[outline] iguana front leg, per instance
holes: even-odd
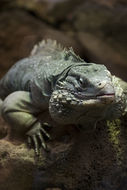
[[[9,95],[4,101],[1,109],[1,113],[6,122],[11,126],[11,135],[16,137],[21,136],[22,136],[25,134],[27,135],[28,143],[28,144],[34,148],[36,155],[38,155],[40,147],[43,147],[45,150],[47,147],[45,143],[44,136],[48,137],[50,140],[50,136],[47,132],[43,127],[43,123],[42,125],[37,117],[40,112],[40,110],[34,105],[29,92],[22,91],[18,91]]]

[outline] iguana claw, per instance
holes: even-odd
[[[48,126],[47,122],[46,124],[45,122],[42,126],[40,123],[37,125],[35,124],[32,129],[27,132],[27,141],[29,148],[33,147],[35,151],[35,155],[38,156],[39,156],[40,152],[40,150],[41,146],[44,150],[47,150],[47,146],[45,142],[44,137],[45,136],[49,139],[51,139],[51,137],[47,131],[42,127],[44,126]]]

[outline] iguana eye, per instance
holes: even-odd
[[[79,79],[79,84],[81,88],[85,89],[86,88],[88,84],[87,80],[85,80],[82,78]]]
[[[83,84],[83,79],[81,78],[80,77],[79,82],[82,86]]]
[[[83,88],[87,87],[86,86],[86,82],[82,79],[84,78],[80,78],[79,81],[80,86]]]

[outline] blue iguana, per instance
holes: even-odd
[[[29,57],[23,59],[14,64],[4,77],[0,81],[0,98],[2,99],[1,114],[3,117],[10,125],[12,132],[19,131],[27,136],[28,143],[35,149],[35,152],[38,156],[41,146],[45,149],[47,148],[45,141],[45,136],[50,138],[50,135],[44,127],[45,124],[41,123],[38,118],[38,114],[43,113],[47,109],[52,119],[59,124],[64,125],[72,124],[84,126],[84,129],[95,125],[97,121],[104,119],[112,119],[120,117],[125,112],[126,106],[126,83],[111,74],[104,65],[86,62],[74,53],[72,49],[64,49],[61,45],[56,43],[56,41],[48,40],[47,41],[43,41],[34,47]]]

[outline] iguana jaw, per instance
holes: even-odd
[[[49,103],[49,111],[51,116],[56,122],[65,124],[69,124],[76,123],[80,124],[80,119],[82,124],[82,121],[83,123],[87,121],[87,120],[91,122],[92,121],[95,119],[96,120],[104,115],[105,109],[107,109],[109,105],[111,105],[115,98],[115,94],[106,94],[95,96],[88,96],[83,99],[80,99],[76,97],[75,96],[73,93],[66,90],[55,90],[52,94]],[[82,114],[83,116],[83,118],[81,118]]]
[[[72,91],[66,90],[58,90],[54,91],[51,97],[50,103],[51,102],[55,102],[53,103],[60,104],[58,103],[65,105],[70,106],[68,105],[73,106],[80,106],[78,107],[87,106],[102,105],[111,104],[115,99],[115,93],[99,94],[95,96],[89,96],[91,95],[84,96],[86,95],[82,96],[81,95],[80,93],[76,93]]]

